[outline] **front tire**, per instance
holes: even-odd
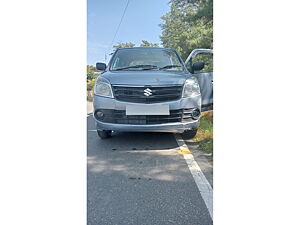
[[[197,129],[191,129],[193,130],[188,130],[184,131],[184,133],[182,135],[183,139],[191,139],[195,137],[197,133]]]
[[[97,130],[98,136],[102,139],[106,139],[111,137],[112,135],[112,131],[110,130]]]

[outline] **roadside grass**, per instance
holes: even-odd
[[[208,157],[210,161],[212,161],[213,153],[213,111],[209,111],[201,113],[200,124],[196,135],[193,140],[194,141],[199,143],[199,150],[206,152],[204,153],[212,154]]]

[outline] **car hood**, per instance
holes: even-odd
[[[143,71],[108,71],[101,74],[102,77],[107,79],[113,85],[183,85],[185,81],[189,74],[185,72],[177,71],[152,71],[145,70]]]

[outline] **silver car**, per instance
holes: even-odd
[[[190,72],[176,51],[172,49],[153,47],[136,47],[134,48],[125,48],[117,49],[112,56],[108,65],[101,63],[96,64],[97,69],[103,71],[98,77],[94,89],[94,116],[96,123],[96,128],[100,138],[106,138],[111,137],[112,131],[133,132],[162,132],[183,133],[185,138],[191,138],[195,136],[199,125],[202,101],[206,102],[206,109],[212,102],[212,88],[208,90],[209,93],[202,94],[201,89],[201,85],[198,80],[204,79],[203,84],[207,80],[206,84],[212,85],[212,74],[201,76],[195,72],[204,68],[204,62],[192,62],[193,55],[190,55],[186,63],[190,66]],[[198,49],[199,53],[213,54],[204,50]],[[202,99],[205,94],[207,99]]]

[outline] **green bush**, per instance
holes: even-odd
[[[94,87],[96,80],[96,78],[95,78],[91,80],[88,80],[87,83],[87,91],[92,91]]]

